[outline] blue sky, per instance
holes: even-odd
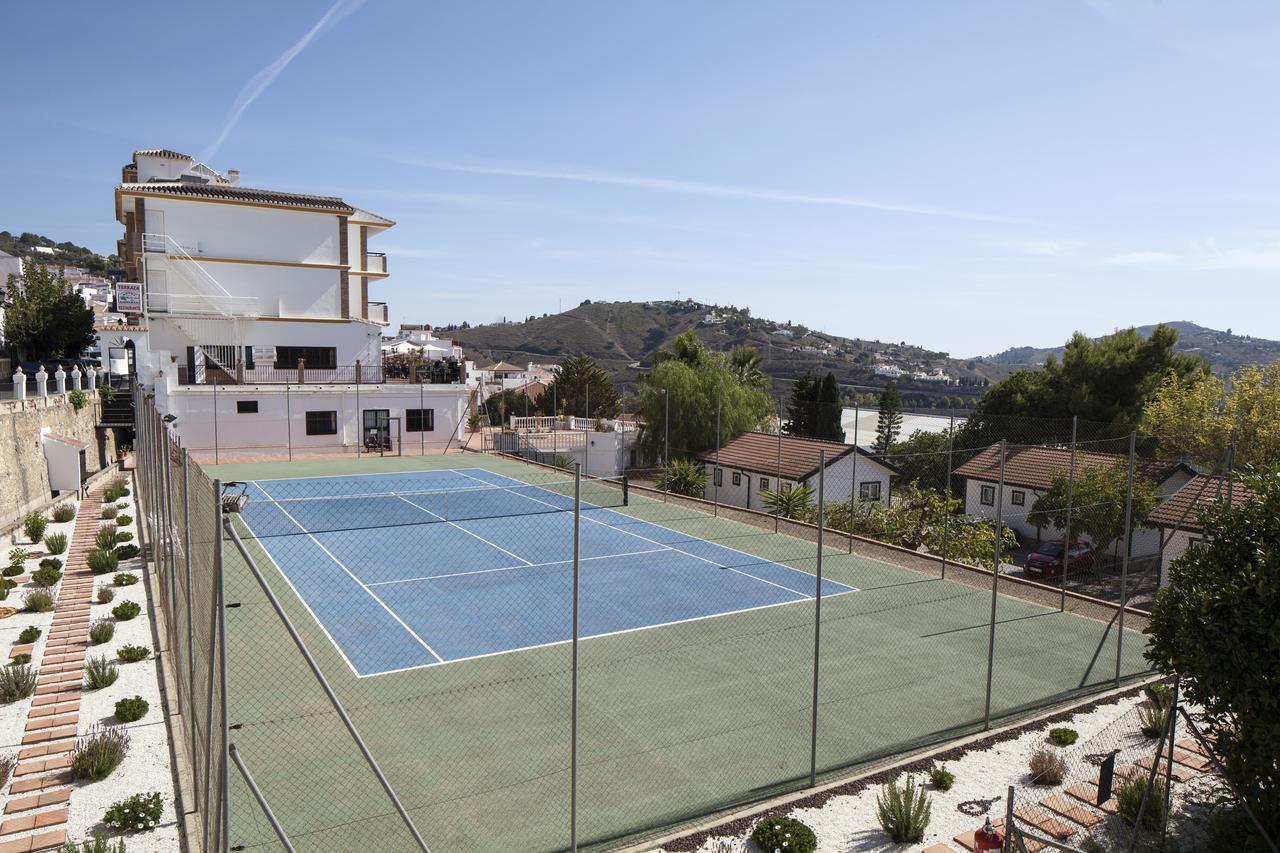
[[[1076,328],[1097,335],[1125,325],[1180,319],[1280,339],[1280,51],[1280,4],[1229,0],[936,2],[558,2],[448,3],[387,0],[189,5],[167,2],[18,4],[8,10],[0,66],[9,96],[0,148],[0,229],[33,231],[110,251],[120,230],[112,215],[112,188],[135,147],[167,147],[209,157],[213,168],[239,167],[246,185],[334,193],[400,223],[370,246],[388,253],[393,276],[371,295],[391,302],[393,320],[476,323],[566,309],[583,300],[690,298],[750,306],[754,313],[847,335],[916,343],[965,356],[1060,342]]]

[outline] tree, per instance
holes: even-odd
[[[842,406],[839,386],[834,373],[829,371],[818,389],[813,437],[840,442],[844,441],[845,434],[842,424]]]
[[[1201,509],[1198,519],[1207,534],[1202,542],[1171,563],[1168,585],[1157,594],[1147,632],[1152,639],[1145,653],[1148,661],[1162,674],[1180,677],[1185,698],[1204,709],[1208,729],[1225,764],[1225,774],[1273,838],[1280,836],[1280,664],[1280,503],[1280,468],[1251,470],[1242,477],[1246,500],[1236,508],[1223,501]]]
[[[909,438],[891,445],[889,462],[896,467],[899,473],[898,483],[916,483],[919,487],[945,491],[949,472],[947,454],[949,443],[948,432],[928,432],[917,429]]]
[[[1264,368],[1252,365],[1237,370],[1226,382],[1213,374],[1194,374],[1187,378],[1168,372],[1144,408],[1142,422],[1144,431],[1157,436],[1161,452],[1172,457],[1188,457],[1203,466],[1216,469],[1223,464],[1234,432],[1236,440],[1234,462],[1240,465],[1273,466],[1280,463],[1280,364],[1279,360]]]
[[[770,513],[784,518],[805,521],[812,521],[816,518],[813,491],[808,485],[797,485],[788,492],[761,490],[761,499],[764,506]]]
[[[1029,523],[1039,528],[1051,526],[1063,531],[1064,541],[1073,541],[1083,533],[1101,553],[1123,538],[1129,530],[1136,529],[1159,504],[1155,484],[1141,476],[1134,475],[1129,529],[1125,528],[1126,502],[1128,487],[1128,464],[1126,460],[1107,467],[1092,466],[1077,470],[1071,490],[1071,530],[1067,531],[1068,493],[1068,470],[1060,469],[1053,471],[1051,487],[1036,499],[1027,517]]]
[[[705,491],[707,479],[705,466],[697,461],[677,458],[663,465],[659,471],[656,482],[657,488],[671,493],[695,497],[702,497]]]
[[[489,426],[504,426],[509,423],[511,415],[521,416],[537,414],[536,407],[523,392],[513,389],[504,389],[484,400],[483,409],[487,413]]]
[[[806,373],[793,382],[792,390],[787,407],[787,419],[783,430],[790,435],[810,436],[814,428],[814,412],[819,388],[810,373]]]
[[[533,405],[541,415],[557,415],[562,412],[574,416],[594,418],[614,418],[620,413],[621,400],[607,372],[588,355],[582,354],[565,359],[551,384],[539,394]],[[554,411],[558,405],[560,411]]]
[[[879,412],[874,449],[877,454],[887,454],[892,445],[896,440],[902,426],[902,408],[895,382],[889,381],[879,399]]]
[[[755,387],[766,391],[770,385],[770,378],[762,369],[763,358],[759,350],[749,346],[735,346],[730,352],[729,359],[730,365],[739,383],[748,387]]]
[[[46,266],[39,264],[25,265],[21,277],[10,275],[5,285],[4,296],[5,313],[4,328],[6,340],[17,349],[21,360],[39,360],[51,358],[75,358],[95,342],[94,313],[67,284],[61,273],[55,277]]]

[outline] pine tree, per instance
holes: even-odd
[[[844,442],[844,433],[841,420],[842,410],[839,385],[833,373],[829,371],[819,387],[817,398],[817,410],[813,437]]]
[[[879,404],[879,412],[874,449],[876,453],[887,454],[890,448],[897,438],[902,426],[902,412],[901,401],[896,387],[896,383],[889,381],[880,397]]]
[[[793,383],[791,395],[787,408],[787,420],[783,430],[791,435],[804,436],[811,436],[815,419],[814,415],[820,387],[808,372]]]

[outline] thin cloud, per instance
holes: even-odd
[[[397,159],[398,162],[436,170],[473,174],[553,180],[622,187],[654,191],[768,202],[856,208],[887,212],[1006,224],[1034,224],[1029,220],[1006,216],[923,205],[900,204],[844,195],[829,195],[789,192],[702,182],[611,173],[573,167],[539,168],[457,163],[448,161]]]
[[[1234,271],[1275,272],[1280,271],[1280,241],[1275,241],[1243,246],[1221,247],[1212,239],[1195,243],[1188,252],[1146,251],[1135,251],[1113,255],[1100,260],[1103,265],[1112,266],[1166,269],[1176,271]]]
[[[261,70],[245,84],[232,106],[227,119],[216,139],[201,155],[200,160],[206,163],[214,157],[249,106],[266,90],[287,67],[314,39],[327,29],[360,8],[367,0],[337,0],[306,34],[271,63]]]

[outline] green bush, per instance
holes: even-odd
[[[1153,682],[1145,687],[1144,691],[1151,702],[1164,709],[1170,708],[1173,704],[1173,690],[1168,684],[1161,682]]]
[[[36,688],[36,671],[29,665],[28,664],[0,667],[0,703],[9,703],[23,699],[33,694]]]
[[[19,636],[19,644],[25,644],[34,643],[42,634],[42,630],[35,626],[29,626],[23,629]]]
[[[88,402],[88,398],[84,391],[80,390],[73,390],[68,393],[67,398],[74,410],[78,412],[86,406]]]
[[[17,762],[16,754],[8,753],[10,754],[0,754],[0,788],[8,783],[11,777]]]
[[[115,717],[122,723],[134,722],[142,718],[149,709],[149,703],[139,695],[119,700],[115,703]]]
[[[896,778],[883,786],[877,798],[877,816],[881,827],[894,842],[920,842],[931,818],[931,799],[922,786],[917,786],[913,777],[908,777],[906,784],[900,788]]]
[[[752,839],[762,851],[771,851],[784,849],[798,853],[810,853],[817,850],[817,841],[813,830],[799,820],[782,815],[762,818],[755,826],[752,832]]]
[[[66,550],[68,539],[66,533],[55,533],[48,535],[45,539],[45,546],[47,551],[51,554],[61,554]]]
[[[31,662],[32,658],[31,654],[27,653],[22,653],[13,655],[10,661],[10,665],[19,665],[28,664]]]
[[[114,577],[113,581],[115,586],[120,587],[129,586],[137,583],[139,578],[135,575],[130,573],[117,573]]]
[[[1143,795],[1147,788],[1147,777],[1145,773],[1136,773],[1121,784],[1116,793],[1116,804],[1118,812],[1129,824],[1135,824]],[[1148,796],[1146,805],[1143,811],[1142,826],[1147,829],[1158,829],[1163,825],[1165,818],[1165,805],[1166,793],[1164,781],[1158,777]]]
[[[1140,728],[1144,736],[1153,739],[1160,737],[1166,725],[1167,719],[1167,709],[1156,702],[1148,700],[1141,703],[1138,707],[1138,716]]]
[[[37,586],[46,588],[55,586],[62,579],[62,573],[57,569],[50,567],[42,567],[31,575],[31,581]]]
[[[126,526],[132,523],[132,517],[126,514],[119,514],[116,519],[117,526]]]
[[[43,515],[37,512],[31,512],[25,518],[23,524],[24,535],[33,543],[39,543],[47,527],[48,521]]]
[[[1078,739],[1078,732],[1070,728],[1061,727],[1051,729],[1048,734],[1050,740],[1054,743],[1061,746],[1069,746],[1075,743]]]
[[[133,533],[129,531],[121,531],[116,531],[115,540],[117,543],[130,542],[133,538]]]
[[[1065,777],[1067,768],[1065,760],[1056,752],[1042,748],[1034,750],[1029,759],[1029,766],[1030,780],[1033,784],[1042,785],[1056,785],[1061,783]]]
[[[115,554],[109,550],[98,549],[90,552],[88,558],[88,564],[93,574],[97,575],[115,571],[118,566],[119,561]]]
[[[935,788],[939,790],[945,791],[950,789],[954,783],[955,779],[955,774],[946,769],[945,765],[935,765],[929,771],[930,779]]]
[[[140,551],[139,546],[132,544],[120,545],[115,548],[114,553],[118,560],[129,559],[139,556]]]
[[[663,466],[658,473],[656,484],[659,489],[676,494],[695,497],[702,497],[707,482],[706,469],[702,464],[691,460],[675,459]]]
[[[61,560],[55,557],[47,557],[40,561],[39,565],[41,569],[50,568],[56,571],[61,571],[63,564]]]
[[[118,667],[104,656],[100,656],[87,659],[85,667],[87,689],[99,689],[112,685],[117,679],[119,674]]]
[[[149,657],[150,653],[149,647],[140,645],[126,645],[118,648],[117,655],[122,662],[136,662],[144,660]]]
[[[111,550],[117,543],[117,529],[115,525],[111,523],[101,525],[95,537],[95,543],[100,550]]]
[[[21,566],[28,557],[28,553],[25,548],[18,547],[11,550],[8,555],[10,565]]]
[[[71,755],[71,770],[74,779],[98,781],[104,779],[121,763],[128,752],[130,741],[128,731],[121,727],[105,728],[101,726],[94,726],[84,737],[79,739]]]
[[[113,615],[117,620],[124,621],[129,621],[136,617],[141,611],[140,605],[132,601],[123,601],[112,610]]]
[[[113,587],[103,585],[97,588],[96,599],[97,597],[97,603],[102,604],[109,603],[114,600],[115,594]]]
[[[70,503],[61,503],[54,507],[51,513],[53,521],[57,523],[65,523],[74,520],[77,511],[75,505]]]
[[[114,635],[115,625],[110,619],[97,619],[91,625],[89,631],[89,637],[92,645],[100,645],[110,641]]]
[[[3,577],[14,577],[20,575],[25,571],[25,567],[19,564],[20,565],[11,565],[4,568],[2,572]]]
[[[57,853],[127,853],[125,841],[121,839],[113,842],[103,833],[94,833],[91,839],[85,840],[78,845],[73,842],[65,842],[62,847],[58,848]]]
[[[39,588],[28,591],[25,595],[22,609],[26,612],[39,613],[48,612],[52,610],[54,606],[54,601],[53,597],[47,589],[42,588]]]
[[[111,520],[116,518],[118,514],[118,508],[109,504],[102,506],[100,518],[104,520]]]
[[[163,799],[159,792],[154,791],[142,794],[135,794],[125,800],[114,803],[106,812],[103,818],[103,823],[124,830],[140,831],[153,828],[159,823],[163,809]]]

